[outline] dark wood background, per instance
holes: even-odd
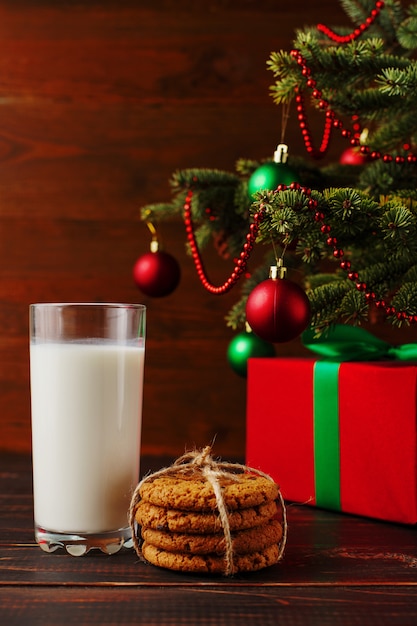
[[[138,291],[132,280],[132,265],[149,247],[149,233],[139,218],[140,205],[170,199],[168,180],[176,168],[211,167],[232,170],[238,157],[263,158],[272,154],[281,136],[281,113],[268,94],[273,75],[265,67],[271,50],[290,49],[295,28],[323,21],[329,24],[347,23],[336,0],[286,2],[273,0],[0,0],[0,407],[1,433],[0,450],[30,451],[30,404],[28,362],[28,304],[39,301],[109,301],[142,302],[148,306],[148,331],[142,447],[147,454],[180,455],[187,447],[206,445],[217,434],[216,454],[241,456],[244,450],[246,382],[233,373],[226,361],[226,349],[234,334],[224,324],[224,316],[239,293],[216,298],[202,290],[186,252],[182,223],[164,224],[160,232],[166,249],[179,259],[182,267],[182,282],[174,294],[164,299],[148,299]],[[222,283],[231,267],[211,251],[204,255],[212,278]],[[295,118],[291,118],[286,139],[293,153],[304,154]],[[279,355],[300,353],[298,341],[280,347]]]

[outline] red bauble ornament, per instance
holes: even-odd
[[[285,278],[269,278],[256,286],[249,295],[246,306],[246,319],[254,333],[266,341],[273,343],[281,343],[290,341],[300,335],[308,326],[310,319],[310,304],[307,296],[301,287],[295,283]]]
[[[367,161],[367,157],[361,152],[359,148],[355,147],[351,147],[343,151],[340,157],[339,162],[344,165],[359,165],[357,166],[364,165]]]
[[[179,283],[181,274],[179,265],[176,259],[170,254],[164,251],[158,250],[156,251],[151,251],[138,258],[133,268],[133,278],[138,288],[146,295],[153,297],[163,297],[168,295],[173,292]]]

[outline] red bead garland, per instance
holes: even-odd
[[[325,124],[321,144],[319,148],[315,148],[313,144],[311,133],[309,129],[304,104],[304,98],[301,92],[299,92],[294,100],[296,100],[299,125],[303,136],[305,146],[307,151],[313,158],[318,159],[324,157],[328,150],[330,142],[333,126],[333,118],[326,115]],[[310,79],[307,82],[308,85]]]
[[[360,145],[360,134],[358,131],[359,125],[357,121],[357,116],[354,116],[355,123],[352,130],[345,128],[343,122],[337,118],[336,114],[331,108],[329,102],[322,98],[322,93],[317,87],[317,83],[311,75],[311,69],[309,68],[305,59],[299,50],[293,49],[290,54],[296,61],[301,68],[302,74],[308,77],[306,84],[312,91],[312,96],[318,100],[319,108],[326,111],[326,122],[322,142],[320,149],[314,149],[310,131],[308,128],[307,119],[304,107],[304,98],[301,90],[296,86],[296,99],[299,122],[307,152],[314,157],[321,157],[327,149],[330,137],[331,127],[335,128],[340,130],[343,137],[349,140],[352,147],[360,146],[360,151],[371,159],[376,160],[381,159],[387,163],[403,164],[407,162],[412,163],[417,163],[417,156],[410,152],[411,146],[407,143],[403,144],[403,148],[408,154],[404,156],[400,155],[394,156],[390,154],[372,150],[368,145]]]
[[[263,206],[253,217],[254,221],[250,226],[243,249],[230,276],[222,285],[218,286],[213,285],[209,280],[205,271],[204,265],[198,248],[194,232],[191,211],[191,206],[193,194],[191,188],[187,194],[184,206],[184,220],[187,238],[198,276],[204,288],[211,293],[217,295],[221,295],[227,293],[236,283],[246,270],[247,263],[254,246],[255,241],[259,231],[259,225],[262,220],[264,211]]]
[[[195,237],[191,215],[191,205],[193,194],[191,188],[187,194],[184,206],[184,219],[187,237],[190,247],[193,260],[200,280],[204,288],[212,294],[220,295],[229,291],[237,282],[244,272],[255,242],[265,211],[265,207],[261,205],[257,213],[253,216],[254,221],[250,226],[243,249],[233,271],[228,279],[220,286],[215,286],[208,280],[198,248]],[[318,202],[311,197],[311,189],[294,182],[287,186],[282,184],[277,187],[276,192],[284,191],[288,189],[297,190],[309,197],[308,208],[314,212],[314,220],[321,224],[320,229],[322,233],[326,235],[326,244],[333,249],[333,255],[335,259],[340,259],[339,267],[347,273],[347,278],[354,283],[357,290],[363,293],[368,304],[374,303],[377,308],[384,310],[387,315],[395,315],[398,320],[410,323],[417,323],[417,315],[409,314],[405,311],[399,311],[393,306],[387,304],[383,299],[377,299],[376,294],[369,290],[367,283],[360,280],[358,272],[352,270],[351,261],[344,259],[344,250],[339,246],[337,238],[331,235],[331,226],[325,223],[325,214],[318,210]]]
[[[383,0],[379,0],[375,3],[375,7],[370,13],[370,14],[363,23],[358,26],[354,31],[347,35],[339,35],[333,31],[328,27],[326,25],[320,24],[317,25],[317,29],[328,37],[328,38],[337,43],[348,43],[356,39],[364,33],[373,23],[378,16],[383,7],[385,6]]]
[[[351,146],[358,146],[360,134],[358,131],[359,125],[354,123],[354,134],[343,129],[340,121],[336,119],[334,112],[329,107],[329,103],[322,99],[322,94],[317,88],[316,82],[311,76],[311,71],[301,54],[296,50],[291,53],[302,68],[302,73],[307,79],[307,86],[313,90],[313,96],[319,100],[319,108],[326,111],[326,117],[322,140],[320,148],[316,149],[313,145],[310,131],[308,127],[307,118],[304,106],[304,99],[302,94],[297,87],[298,94],[296,98],[299,123],[307,152],[314,158],[318,159],[324,156],[328,150],[332,129],[334,127],[341,128],[343,135],[351,139]],[[323,24],[318,24],[316,28],[330,39],[337,43],[349,43],[357,38],[371,26],[384,6],[383,0],[378,0],[370,14],[362,24],[348,35],[339,35]],[[405,162],[405,157],[395,157]],[[368,152],[365,146],[363,152],[367,154]],[[374,159],[377,153],[374,153]]]

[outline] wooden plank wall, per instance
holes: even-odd
[[[30,451],[30,406],[28,364],[28,304],[37,301],[140,301],[148,306],[148,332],[143,431],[144,452],[179,455],[188,447],[206,445],[217,434],[216,454],[236,456],[244,453],[246,383],[231,371],[224,356],[232,334],[222,319],[238,294],[218,298],[204,292],[185,253],[183,226],[180,222],[163,226],[161,233],[166,248],[182,263],[182,284],[172,296],[154,301],[141,295],[132,282],[131,271],[136,258],[149,249],[149,233],[139,219],[139,207],[145,203],[169,200],[169,175],[179,167],[216,167],[232,170],[238,157],[261,158],[271,155],[279,139],[281,125],[280,112],[267,93],[273,77],[265,68],[271,50],[290,49],[294,28],[320,21],[339,23],[342,12],[335,0],[284,2],[280,0],[107,0],[0,0],[0,449]],[[205,258],[213,280],[223,281],[231,267],[210,251]],[[294,119],[290,121],[287,138],[294,152],[303,150]],[[298,342],[281,347],[281,354],[298,353]]]

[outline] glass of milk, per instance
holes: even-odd
[[[63,547],[72,556],[81,556],[94,547],[111,555],[132,544],[128,513],[131,495],[139,479],[139,469],[146,317],[146,307],[140,304],[92,303],[44,303],[30,305],[30,364],[35,538],[40,547],[48,553]]]

